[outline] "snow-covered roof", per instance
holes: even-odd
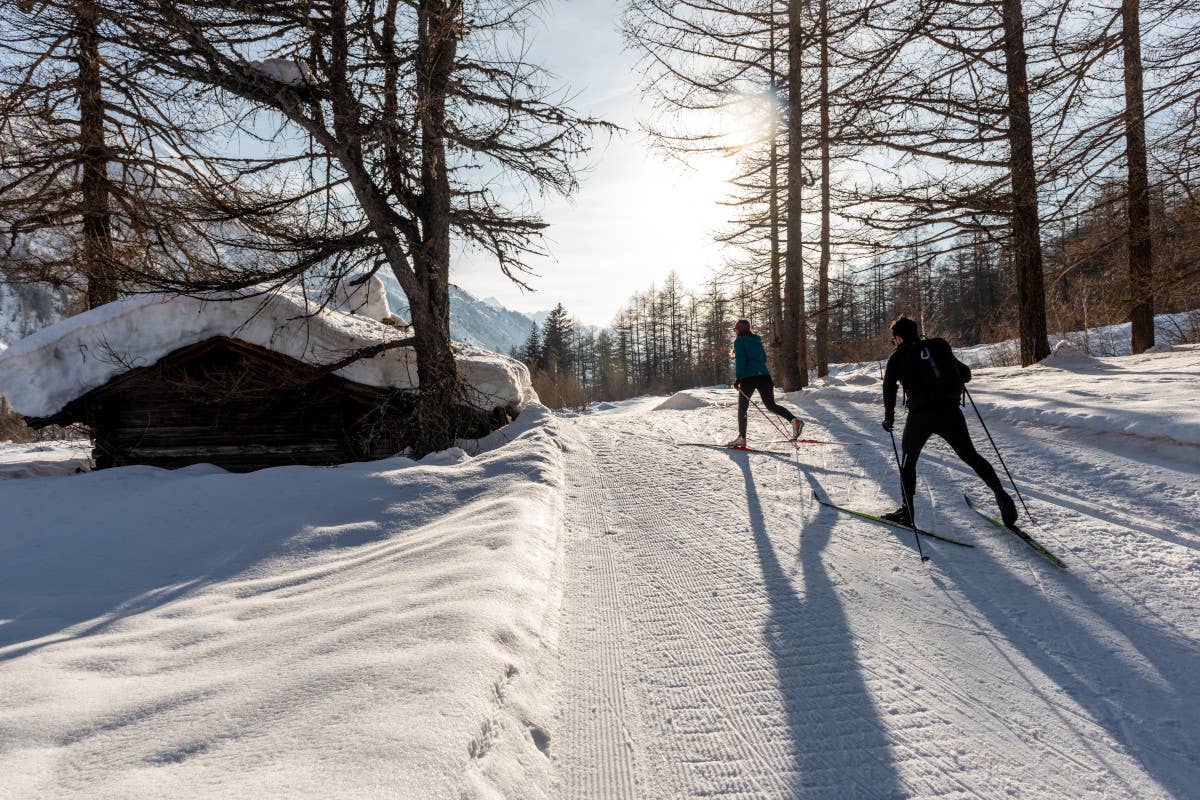
[[[328,307],[320,309],[298,289],[246,296],[199,298],[153,293],[124,298],[59,322],[15,343],[0,354],[0,392],[17,412],[29,417],[48,417],[60,411],[66,404],[132,368],[150,366],[177,349],[217,336],[235,338],[314,365],[332,363],[362,348],[404,337],[404,333],[371,317],[391,317],[381,283],[375,278],[357,291],[339,295],[339,304],[367,312],[370,316]],[[468,401],[485,411],[500,406],[522,407],[534,398],[527,367],[509,357],[463,345],[455,345],[459,374],[468,386]],[[418,384],[415,355],[411,348],[398,348],[353,363],[334,373],[348,380],[377,387],[413,388]]]

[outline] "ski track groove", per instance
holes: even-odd
[[[582,590],[573,600],[569,595],[563,603],[563,617],[566,621],[563,650],[588,652],[592,659],[568,659],[564,690],[567,698],[566,744],[562,747],[565,772],[561,779],[566,800],[601,797],[628,800],[636,799],[636,766],[628,723],[622,648],[627,632],[621,615],[619,580],[611,551],[603,485],[593,463],[584,451],[569,455],[573,463],[572,475],[576,477],[567,518],[570,535],[566,549],[571,586]]]
[[[738,666],[736,656],[750,651],[753,646],[737,638],[712,634],[709,630],[739,631],[747,628],[754,615],[767,616],[769,603],[762,591],[729,594],[735,587],[761,585],[761,575],[737,564],[738,551],[714,549],[711,537],[693,535],[686,540],[667,538],[647,558],[657,562],[657,575],[667,580],[654,582],[641,602],[651,602],[650,594],[665,601],[664,620],[653,620],[669,629],[687,626],[707,647],[707,654],[671,666],[695,671],[713,657],[725,665],[715,675],[735,678],[733,687],[705,683],[705,692],[739,740],[738,756],[755,763],[771,777],[775,796],[795,796],[790,784],[772,764],[768,752],[773,750],[775,760],[795,760],[790,743],[760,736],[754,717],[726,710],[741,707],[728,701],[746,697],[745,689],[739,689],[751,675],[761,684],[748,694],[773,696],[777,671],[790,667],[787,663],[750,670]],[[737,518],[746,512],[702,487],[658,493],[649,487],[655,496],[647,498],[641,492],[635,500],[617,501],[617,512],[628,515],[640,531],[680,533],[671,522],[690,515],[711,519]],[[911,744],[905,730],[888,731],[888,740],[910,760],[925,762],[935,774],[952,774],[954,767]],[[707,628],[697,620],[695,598],[717,587],[728,598],[737,596],[735,607],[719,607],[706,615]],[[812,620],[784,619],[775,623],[777,627],[799,630],[804,621],[803,634],[810,643],[826,638],[837,642],[845,637],[845,632],[830,634]],[[830,662],[823,666],[833,693],[810,695],[814,700],[828,700],[829,706],[837,706],[839,682],[844,683],[843,671],[855,668]],[[798,555],[798,548],[784,548],[779,561],[793,561]],[[706,565],[725,564],[714,575],[697,569],[699,562]],[[837,793],[836,782],[824,787],[806,784],[805,789]],[[862,797],[878,796],[870,787],[858,785],[855,792]],[[961,796],[978,796],[968,786],[957,781]],[[927,720],[919,720],[910,725],[913,731],[926,732]],[[862,718],[841,723],[851,732],[864,722]],[[797,499],[795,480],[786,480],[786,488]],[[830,775],[836,775],[836,765],[825,765]],[[933,789],[933,796],[942,796],[946,792]],[[778,479],[781,470],[771,470]],[[913,713],[924,713],[914,705]],[[789,775],[793,784],[798,776]]]
[[[900,724],[899,720],[906,714],[921,715],[925,711],[917,704],[909,703],[905,710],[892,710],[890,722],[897,725],[896,729],[887,731],[887,737],[897,752],[903,754],[901,761],[914,761],[926,764],[930,770],[916,770],[918,774],[928,775],[929,771],[948,778],[956,785],[958,792],[934,786],[925,780],[927,791],[921,793],[925,796],[940,797],[953,793],[961,797],[981,797],[971,787],[954,777],[955,765],[923,751],[917,742],[928,737],[928,719],[918,720],[909,725]],[[712,501],[710,492],[667,493],[651,505],[656,511],[642,513],[639,521],[646,524],[646,530],[661,530],[667,527],[663,522],[677,515],[684,516],[688,513],[696,514],[699,510],[697,506],[705,506],[710,510],[721,509],[724,513],[716,515],[718,519],[724,518],[732,512],[734,518],[745,513],[744,509],[738,508],[726,500]],[[692,557],[703,554],[709,563],[729,562],[729,553],[714,552],[711,548],[704,546],[710,541],[705,537],[694,537],[686,542],[686,554]],[[666,559],[665,563],[675,584],[687,587],[694,583],[702,587],[712,586],[710,579],[693,581],[686,577],[687,573],[680,571],[675,561]],[[738,573],[734,576],[751,585],[760,582],[761,576],[747,569],[735,568],[725,571]],[[695,632],[714,645],[715,652],[721,652],[719,643],[706,636],[703,629],[696,626],[694,620],[689,620]],[[812,620],[808,620],[803,633],[811,641],[821,639],[820,633],[814,634]],[[882,683],[885,678],[866,664],[862,664],[858,666],[863,672],[870,673],[876,681]],[[857,796],[864,797],[878,796],[868,787],[859,785],[855,788]],[[790,548],[782,551],[780,560],[794,560],[798,555],[798,549]],[[742,618],[716,620],[722,626],[735,627],[744,622]],[[675,607],[685,606],[689,598],[677,590],[671,593],[679,600]],[[826,671],[836,679],[838,666],[828,663]],[[668,540],[664,546],[673,549],[681,549],[677,540]],[[760,597],[757,605],[764,608],[769,604],[765,598]],[[667,583],[655,588],[670,590],[673,584]],[[855,644],[861,644],[862,640],[851,632]],[[793,796],[785,784],[783,796]],[[636,505],[643,508],[645,498],[639,498]],[[787,487],[795,493],[796,488],[794,483],[789,483]],[[832,704],[836,704],[837,694],[831,695]],[[836,785],[830,785],[829,789],[836,795]],[[759,747],[751,745],[755,752],[761,753]],[[760,492],[766,494],[767,490],[761,487]],[[770,669],[770,676],[773,677],[774,669]],[[733,581],[733,586],[742,585]],[[851,729],[858,726],[851,724]]]
[[[633,556],[640,567],[634,574],[640,581],[630,587],[634,595],[631,605],[647,608],[644,620],[652,638],[664,642],[677,642],[683,650],[672,653],[678,658],[665,666],[668,675],[683,669],[692,679],[687,687],[670,687],[667,676],[656,676],[655,682],[671,695],[666,702],[655,699],[677,733],[682,729],[689,746],[675,755],[690,766],[689,789],[711,796],[762,796],[763,784],[745,776],[727,759],[713,755],[704,741],[719,732],[703,712],[713,707],[736,738],[735,759],[753,761],[765,773],[759,778],[776,792],[786,791],[786,783],[762,752],[763,742],[755,740],[756,723],[745,721],[743,709],[760,705],[753,700],[769,686],[773,676],[766,670],[743,667],[732,655],[749,650],[733,637],[733,641],[715,641],[691,615],[698,609],[692,602],[712,586],[735,587],[744,584],[745,574],[724,570],[714,577],[702,572],[702,578],[680,568],[679,560],[685,557],[680,542],[655,538],[652,551]],[[650,533],[677,529],[675,512],[686,510],[695,515],[701,497],[686,492],[682,501],[677,494],[647,498],[645,490],[632,497],[626,496],[615,503],[615,513],[623,520],[622,528]],[[753,617],[753,603],[745,610],[740,599],[732,619],[723,620],[727,630],[738,631],[738,625]],[[620,460],[597,446],[596,454],[610,464]],[[683,628],[692,631],[692,638],[682,634]],[[693,646],[698,640],[703,646],[697,651]]]

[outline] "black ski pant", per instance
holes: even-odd
[[[989,462],[978,453],[970,437],[965,418],[958,405],[946,408],[912,411],[908,413],[902,437],[901,474],[906,506],[913,512],[911,502],[915,495],[916,479],[916,465],[922,449],[932,434],[936,434],[946,441],[962,461],[972,468],[994,493],[1003,487],[994,469]]]
[[[739,436],[745,438],[747,426],[747,413],[750,401],[754,391],[758,392],[765,408],[789,421],[796,419],[792,413],[775,402],[773,393],[774,385],[770,375],[760,375],[740,379],[740,388],[738,404],[738,416]]]

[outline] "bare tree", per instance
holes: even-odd
[[[298,220],[297,236],[275,229],[262,231],[304,255],[269,277],[289,281],[333,261],[392,271],[408,300],[413,323],[419,385],[417,416],[426,449],[443,446],[453,438],[461,392],[450,341],[448,279],[454,238],[492,253],[505,273],[519,282],[526,255],[537,251],[544,222],[530,209],[533,191],[572,192],[577,185],[571,161],[586,149],[589,132],[606,124],[571,113],[563,96],[548,87],[542,70],[527,62],[518,37],[537,9],[532,3],[514,6],[457,0],[435,0],[299,4],[146,0],[122,7],[128,35],[157,73],[201,87],[220,105],[241,102],[240,130],[282,153],[240,167],[239,177],[254,175],[277,189],[278,202]],[[531,194],[501,196],[494,187],[506,175]],[[217,282],[227,287],[264,278],[251,272]],[[257,116],[266,111],[278,134],[267,133]]]
[[[91,0],[44,0],[35,3],[0,0],[0,224],[4,231],[3,271],[9,282],[37,282],[73,288],[93,307],[113,300],[131,287],[130,274],[152,275],[183,268],[206,235],[204,214],[196,214],[201,186],[215,187],[220,184],[195,148],[211,130],[177,95],[180,86],[155,83],[137,61],[137,55],[124,45],[105,8]]]

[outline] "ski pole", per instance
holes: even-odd
[[[738,392],[747,398],[747,399],[772,426],[783,436],[788,439],[787,434],[774,420],[772,420],[752,397],[744,392],[738,387]],[[789,439],[789,442],[793,444],[794,449],[799,453],[800,449],[793,440]]]
[[[914,511],[911,499],[908,495],[904,482],[900,458],[894,435],[890,430],[888,431],[892,442],[898,473],[900,478],[903,502],[910,516],[910,521],[915,528],[915,520],[913,516]],[[919,535],[914,530],[914,538],[916,542],[919,555],[922,562],[928,561],[929,557],[924,555]]]
[[[995,452],[1027,515],[1031,521],[1036,522],[1029,510],[1020,491],[1007,466],[1004,459],[988,429],[977,406],[974,401],[969,390],[964,386],[964,390]]]

